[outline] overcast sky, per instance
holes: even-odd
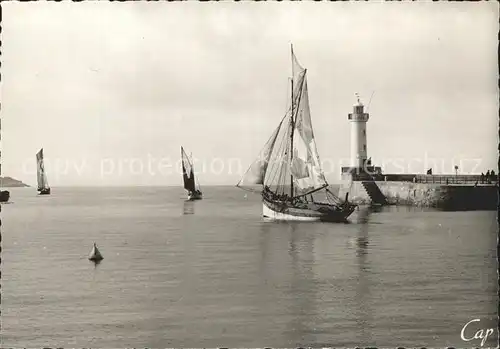
[[[313,124],[319,152],[330,182],[337,180],[340,160],[348,166],[350,127],[347,117],[359,92],[366,105],[375,90],[369,109],[368,152],[375,164],[383,164],[387,172],[420,172],[425,170],[425,157],[440,160],[434,171],[453,173],[453,163],[462,160],[461,171],[478,173],[497,167],[498,121],[497,60],[498,4],[494,2],[462,3],[297,2],[293,3],[105,2],[86,1],[81,3],[3,2],[2,43],[2,173],[35,185],[35,153],[44,146],[49,183],[53,185],[181,185],[181,176],[167,165],[177,166],[181,144],[196,158],[199,175],[201,184],[235,184],[240,178],[237,163],[245,170],[256,156],[284,114],[288,95],[288,78],[291,73],[290,42],[302,66],[308,69],[308,83]],[[403,161],[404,170],[390,161]]]

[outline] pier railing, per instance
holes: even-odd
[[[450,184],[468,184],[473,185],[478,184],[494,184],[498,182],[498,176],[496,175],[487,177],[479,175],[433,175],[411,174],[369,174],[365,173],[363,174],[353,174],[354,180],[364,180],[387,181],[412,182],[417,183],[424,183],[441,184],[445,185]]]
[[[481,177],[480,175],[417,175],[415,182],[418,183],[424,183],[447,184],[492,184],[497,182],[497,176],[489,176],[488,178],[485,176]]]

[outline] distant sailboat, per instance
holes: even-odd
[[[91,261],[98,262],[102,260],[103,258],[103,257],[98,249],[96,245],[96,243],[94,243],[88,259]]]
[[[43,148],[39,150],[40,151],[36,154],[37,166],[37,177],[38,187],[37,189],[39,193],[39,195],[49,195],[51,191],[51,190],[48,184],[47,177],[45,172],[44,163],[43,152]]]
[[[287,112],[265,145],[258,159],[253,162],[236,187],[260,193],[263,201],[263,217],[275,220],[321,221],[338,222],[345,222],[354,211],[356,206],[348,202],[348,194],[344,201],[329,190],[327,181],[322,170],[314,136],[309,105],[306,74],[307,70],[300,66],[294,54],[292,49],[292,65],[293,69],[290,106]],[[312,194],[324,193],[325,201],[317,201]]]
[[[8,202],[10,198],[10,192],[5,190],[1,190],[0,193],[0,202]]]
[[[184,187],[188,192],[188,200],[198,200],[202,199],[202,193],[200,189],[196,184],[193,164],[184,150],[184,149],[181,145],[181,151],[183,174]]]

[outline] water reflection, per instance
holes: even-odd
[[[265,278],[263,279],[266,284],[269,277],[268,272],[268,267],[270,255],[270,251],[272,251],[271,247],[269,246],[271,242],[271,235],[270,237],[271,231],[272,223],[266,222],[260,222],[260,229],[261,231],[259,243],[260,259],[259,268],[261,277]]]
[[[183,214],[185,215],[194,214],[195,212],[194,205],[194,201],[186,200],[185,199],[183,206]]]
[[[291,302],[289,309],[292,315],[290,320],[287,325],[287,334],[288,344],[296,346],[304,345],[315,341],[310,336],[313,329],[309,324],[313,323],[317,313],[316,302],[318,297],[315,283],[316,279],[315,274],[312,268],[315,264],[314,247],[314,236],[305,234],[305,227],[298,224],[290,224],[288,228],[289,236],[289,248],[288,252],[291,260],[292,271],[290,281],[290,286],[286,293]]]
[[[260,275],[262,282],[262,296],[266,298],[268,303],[271,307],[278,303],[284,303],[277,308],[285,312],[272,315],[276,320],[283,319],[283,328],[280,334],[276,334],[276,338],[283,334],[283,338],[277,340],[281,345],[290,346],[298,346],[314,342],[314,338],[310,337],[313,331],[313,324],[317,316],[317,287],[315,283],[316,277],[313,270],[315,259],[313,252],[314,235],[307,233],[307,225],[292,223],[263,222],[260,227],[261,231],[259,245],[261,254],[260,269]]]
[[[356,252],[357,256],[364,255],[368,253],[368,230],[371,214],[374,212],[379,212],[377,208],[368,207],[360,209],[357,222],[359,226],[358,234],[356,238]]]
[[[360,331],[360,343],[364,346],[374,345],[372,337],[373,325],[373,312],[371,306],[371,298],[370,285],[371,287],[370,274],[372,270],[369,261],[369,226],[371,215],[374,211],[370,206],[361,210],[358,218],[359,228],[356,239],[356,253],[358,269],[358,281],[356,287],[355,299],[358,306],[356,320],[357,326]]]
[[[321,266],[328,265],[335,257],[329,254],[339,246],[322,248],[315,245],[330,241],[339,241],[338,238],[331,237],[332,225],[324,225],[324,231],[321,225],[306,223],[261,223],[259,244],[260,258],[261,295],[272,308],[277,303],[279,312],[275,314],[276,321],[284,327],[279,333],[284,336],[276,341],[285,346],[299,346],[330,342],[328,331],[337,325],[337,321],[355,321],[355,332],[351,334],[353,340],[364,345],[373,345],[374,321],[372,302],[373,284],[371,278],[373,268],[371,264],[369,231],[372,208],[360,209],[357,223],[352,253],[353,268],[348,277],[342,272],[342,268],[329,271]],[[343,283],[354,276],[356,280],[350,296],[345,294]],[[352,320],[339,320],[341,313],[352,314]]]

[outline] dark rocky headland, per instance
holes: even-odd
[[[22,182],[11,177],[0,177],[0,185],[2,188],[15,187],[28,187],[30,186]]]

